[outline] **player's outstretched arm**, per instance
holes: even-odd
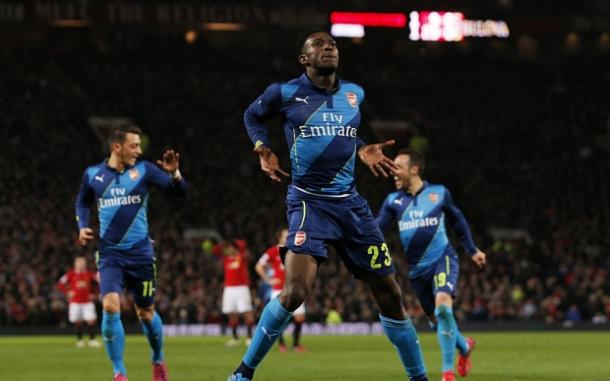
[[[385,141],[387,142],[365,145],[358,150],[358,155],[361,161],[367,166],[374,176],[378,177],[380,174],[387,178],[389,174],[393,174],[396,168],[392,160],[383,154],[383,148],[396,144],[394,140]]]
[[[269,120],[279,115],[281,107],[281,86],[277,83],[269,86],[244,112],[244,124],[250,138],[254,145],[254,151],[258,153],[260,162],[261,170],[266,174],[274,181],[281,182],[280,175],[287,176],[289,175],[280,168],[277,156],[268,148],[270,145],[267,129],[265,123]]]
[[[172,149],[167,149],[164,153],[161,159],[156,161],[158,167],[149,162],[145,162],[147,166],[147,179],[146,181],[160,188],[165,193],[172,196],[181,197],[186,197],[186,182],[180,172],[179,167],[180,154]],[[170,178],[167,177],[168,173]]]
[[[281,182],[281,178],[280,175],[285,177],[289,177],[289,174],[280,168],[278,159],[276,155],[267,147],[260,145],[254,151],[258,153],[260,162],[261,170],[274,181]]]
[[[268,284],[271,284],[272,279],[268,276],[267,272],[267,268],[266,264],[262,261],[259,260],[256,264],[255,266],[255,270],[256,272],[263,281],[264,282]]]
[[[476,247],[472,235],[468,222],[462,212],[454,203],[451,193],[445,187],[445,193],[443,210],[446,212],[449,219],[457,233],[462,244],[471,257],[471,260],[481,269],[486,263],[486,254]]]
[[[93,191],[89,184],[89,177],[86,171],[82,178],[81,185],[76,200],[75,209],[76,219],[79,231],[78,241],[83,246],[85,246],[94,239],[93,229],[89,228],[90,206],[94,200],[94,196]]]
[[[279,115],[281,107],[281,86],[277,83],[269,86],[255,101],[250,104],[244,112],[243,119],[246,130],[256,150],[261,146],[269,147],[270,143],[267,129],[265,123]]]

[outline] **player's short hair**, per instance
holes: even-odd
[[[304,52],[305,44],[307,40],[312,34],[319,33],[325,33],[330,35],[330,33],[327,29],[320,27],[315,27],[306,30],[299,34],[297,60]]]
[[[109,145],[112,145],[112,143],[120,143],[120,144],[124,143],[126,139],[126,135],[129,133],[140,135],[142,134],[142,130],[140,128],[130,124],[122,124],[117,125],[113,127],[108,138]]]
[[[423,175],[425,168],[425,159],[424,155],[420,152],[416,150],[410,148],[400,149],[397,155],[409,155],[409,166],[417,166],[419,170],[418,171],[418,175],[421,176]]]

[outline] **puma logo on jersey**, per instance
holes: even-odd
[[[100,175],[96,175],[94,178],[95,180],[103,183],[104,179],[104,175],[103,173],[100,177]]]
[[[392,202],[395,204],[402,206],[402,204],[403,200],[401,199],[396,199]]]
[[[302,103],[308,104],[308,100],[309,96],[304,97],[306,98],[295,97],[295,101],[298,102],[304,102]]]

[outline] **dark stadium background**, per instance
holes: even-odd
[[[320,1],[114,2],[76,1],[0,1],[0,333],[29,332],[67,327],[67,303],[55,285],[78,253],[93,257],[93,250],[77,246],[73,204],[83,170],[104,157],[103,133],[114,120],[129,120],[144,129],[147,139],[146,159],[156,159],[167,146],[181,152],[181,169],[190,186],[186,201],[169,201],[155,194],[150,203],[150,225],[160,267],[156,305],[167,324],[221,323],[222,266],[200,245],[205,239],[238,237],[248,240],[253,262],[273,240],[273,231],[285,223],[284,192],[287,183],[273,185],[260,171],[242,122],[242,111],[269,83],[291,79],[302,72],[296,61],[298,33],[312,26],[330,27],[331,11],[399,12],[424,11],[461,11],[468,19],[505,21],[510,29],[509,38],[466,38],[459,42],[410,41],[408,28],[366,28],[364,38],[338,38],[341,57],[339,75],[362,85],[367,93],[360,136],[368,143],[396,137],[400,147],[413,146],[425,149],[428,159],[427,179],[446,184],[471,224],[479,245],[489,256],[488,268],[480,272],[462,257],[457,314],[461,324],[481,324],[491,330],[504,327],[541,328],[595,327],[608,329],[610,314],[610,6],[607,1],[527,0],[461,1]],[[378,320],[374,301],[335,257],[321,267],[314,294],[307,302],[309,322],[322,322],[331,308],[339,312],[345,322]],[[376,212],[392,186],[391,181],[376,179],[362,166],[357,167],[358,188]],[[273,145],[285,168],[290,165],[279,121],[270,126]],[[413,318],[423,323],[422,312],[402,275],[406,301]],[[400,270],[407,271],[395,233],[387,235]],[[136,323],[130,303],[123,305],[126,322]],[[259,286],[253,275],[253,292]]]

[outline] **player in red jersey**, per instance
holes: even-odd
[[[88,327],[89,333],[88,347],[100,348],[101,344],[95,338],[95,334],[97,319],[96,309],[93,301],[97,291],[97,282],[96,273],[88,269],[85,257],[80,256],[74,259],[74,268],[61,277],[58,283],[58,287],[63,293],[67,295],[69,302],[69,321],[74,324],[76,330],[77,338],[76,346],[80,348],[84,347],[83,334],[85,323]]]
[[[283,228],[276,232],[277,244],[268,248],[259,259],[255,267],[256,271],[263,281],[271,285],[272,289],[270,300],[278,296],[284,287],[285,277],[284,267],[280,255],[280,247],[285,247],[289,229]],[[303,302],[293,313],[293,320],[294,324],[293,337],[293,343],[292,350],[298,352],[307,352],[306,348],[300,344],[300,338],[302,326],[305,319],[305,307]],[[286,352],[287,348],[282,334],[278,336],[280,352]]]
[[[237,346],[240,342],[237,332],[237,328],[239,324],[239,314],[243,315],[244,322],[247,327],[248,337],[244,343],[249,346],[252,335],[252,329],[255,323],[254,319],[250,289],[250,281],[248,269],[248,260],[249,254],[245,240],[235,240],[233,241],[221,243],[214,246],[212,253],[223,260],[225,284],[222,303],[222,313],[228,315],[228,324],[232,331],[232,338],[227,342],[226,346]]]

